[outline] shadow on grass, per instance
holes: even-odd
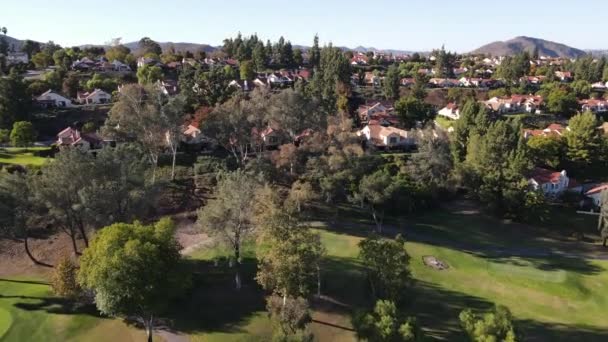
[[[243,332],[239,327],[249,319],[257,312],[265,310],[265,295],[254,279],[257,268],[255,258],[245,258],[242,264],[241,271],[243,282],[241,290],[235,290],[234,270],[226,265],[215,265],[213,261],[188,260],[188,266],[191,271],[193,284],[191,291],[184,298],[173,303],[167,316],[173,330],[188,334],[210,332],[224,332],[228,333]]]
[[[51,285],[47,282],[38,281],[28,280],[24,280],[6,279],[1,279],[0,277],[0,282],[20,283],[23,284],[42,285]],[[0,295],[1,297],[1,293]]]

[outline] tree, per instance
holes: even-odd
[[[305,130],[320,131],[325,129],[327,121],[326,113],[320,109],[318,100],[314,98],[311,99],[301,92],[290,89],[286,89],[272,96],[269,102],[268,119],[280,130],[286,133],[291,141],[295,143],[297,139]]]
[[[225,102],[230,98],[234,90],[229,84],[234,78],[224,72],[222,68],[213,66],[209,72],[204,72],[198,71],[196,75],[193,87],[194,87],[196,95],[201,98],[199,104],[212,107]],[[228,68],[232,71],[232,68]]]
[[[294,66],[298,67],[302,66],[304,62],[303,57],[303,53],[301,49],[298,48],[294,50],[293,55],[293,60]]]
[[[453,168],[453,164],[449,141],[446,135],[440,133],[436,138],[435,133],[431,130],[424,130],[423,137],[418,144],[418,151],[412,155],[407,165],[410,174],[412,178],[422,185],[437,189],[447,187]]]
[[[35,214],[36,204],[33,199],[31,179],[26,178],[26,176],[16,172],[12,173],[2,172],[0,175],[0,234],[13,238],[22,238],[24,249],[31,261],[38,265],[50,267],[50,265],[38,261],[33,255],[30,249],[29,243],[29,229],[37,217]]]
[[[253,201],[260,184],[255,179],[240,169],[231,173],[219,173],[218,178],[218,183],[214,192],[214,198],[198,211],[197,225],[208,234],[217,238],[233,250],[235,270],[235,283],[237,291],[241,289],[242,283],[240,270],[242,254],[242,246],[245,241],[252,236],[255,230]]]
[[[152,225],[144,225],[138,222],[133,224],[117,223],[100,230],[81,258],[78,282],[83,288],[94,291],[96,306],[102,313],[113,316],[137,316],[147,329],[148,341],[152,341],[152,334],[154,327],[154,319],[165,312],[169,304],[185,290],[189,284],[189,279],[184,272],[179,251],[180,247],[174,237],[174,225],[170,219],[163,219]]]
[[[157,59],[162,53],[162,49],[160,45],[159,44],[148,37],[144,37],[143,39],[142,37],[138,43],[138,46],[140,50],[141,55],[155,55]]]
[[[68,77],[63,80],[62,87],[62,92],[68,96],[72,98],[76,98],[77,96],[78,90],[80,86],[79,77],[74,74],[70,74]]]
[[[113,43],[110,48],[106,50],[106,54],[105,55],[108,60],[112,62],[115,61],[119,61],[125,63],[126,63],[126,59],[127,57],[131,52],[131,50],[127,47],[121,44],[120,43],[120,38],[118,38],[117,41],[113,42]]]
[[[33,126],[31,122],[23,121],[19,121],[14,123],[13,127],[10,134],[10,140],[12,145],[16,147],[25,147],[30,146],[34,142],[36,138],[36,134]]]
[[[70,299],[76,299],[83,293],[77,281],[77,277],[78,267],[74,261],[68,256],[64,255],[57,264],[51,277],[51,286],[55,295]]]
[[[531,167],[529,156],[525,143],[520,137],[521,126],[509,122],[497,121],[489,126],[484,135],[476,133],[470,138],[467,149],[466,166],[469,172],[468,179],[468,186],[479,196],[480,200],[494,210],[496,214],[519,217],[525,214],[521,204],[525,202],[521,199],[525,194],[528,187],[528,183],[524,175]]]
[[[8,143],[10,140],[10,130],[6,129],[0,129],[0,144],[4,143]]]
[[[16,72],[12,72],[8,77],[0,77],[0,128],[12,128],[15,121],[27,121],[29,118],[29,114],[31,107],[31,94],[28,93],[28,89],[22,78]]]
[[[576,115],[569,120],[569,130],[565,133],[566,143],[566,153],[569,160],[579,167],[586,167],[596,159],[600,144],[600,137],[597,128],[597,120],[594,113],[588,111],[584,113]]]
[[[256,280],[266,290],[283,298],[283,306],[286,306],[288,298],[307,297],[312,291],[313,287],[317,284],[317,294],[320,287],[320,263],[325,251],[318,234],[303,226],[295,214],[286,208],[276,207],[272,210],[268,210],[259,222],[262,222],[259,243],[264,247],[259,256],[258,270]]]
[[[399,71],[396,65],[392,64],[388,69],[384,81],[383,85],[384,89],[384,94],[387,99],[395,99],[399,97],[399,88],[400,82]]]
[[[267,94],[262,90],[256,89],[251,94],[248,100],[243,93],[234,97],[214,109],[209,116],[207,123],[203,128],[203,134],[216,141],[230,152],[242,167],[248,160],[251,153],[260,153],[263,147],[263,141],[260,134],[262,129],[266,126],[265,116],[268,110],[268,105]]]
[[[153,168],[152,173],[152,183],[154,183],[159,156],[167,147],[171,148],[174,157],[176,150],[176,127],[182,124],[181,115],[183,101],[179,98],[168,99],[156,86],[150,85],[144,87],[137,85],[127,85],[122,88],[118,100],[113,106],[103,129],[107,134],[120,140],[127,141],[134,137],[146,152],[150,164]]]
[[[35,65],[38,68],[46,68],[51,65],[53,64],[53,60],[52,55],[44,51],[41,51],[32,56],[31,60]]]
[[[530,151],[530,155],[536,165],[542,165],[556,170],[562,162],[565,152],[565,145],[562,139],[550,136],[537,135],[530,137],[527,141],[527,145]]]
[[[396,301],[402,299],[405,289],[409,286],[411,279],[409,268],[409,256],[405,248],[405,240],[399,235],[394,239],[385,239],[376,235],[372,235],[359,243],[360,252],[359,257],[366,268],[371,289],[374,298],[385,299]]]
[[[363,176],[359,184],[357,192],[356,191],[351,199],[354,203],[360,203],[368,208],[374,220],[378,234],[382,232],[382,224],[384,216],[384,212],[383,205],[392,197],[392,180],[387,171],[382,170],[371,174]]]
[[[274,327],[273,341],[312,341],[312,334],[306,330],[307,325],[312,321],[308,301],[302,297],[294,298],[287,298],[285,301],[279,296],[272,295],[267,298],[267,310],[270,314]]]
[[[79,235],[84,240],[85,246],[88,246],[87,229],[87,216],[83,202],[78,193],[92,183],[89,174],[92,169],[92,156],[78,149],[66,149],[55,155],[55,161],[45,164],[41,170],[41,174],[34,178],[32,190],[36,199],[47,208],[49,217],[55,225],[59,226],[71,239],[74,253],[79,253],[76,241]]]
[[[259,41],[253,49],[252,56],[254,67],[256,71],[260,71],[265,70],[268,63],[268,56],[265,48],[263,42]]]
[[[576,112],[579,106],[578,101],[575,94],[561,87],[554,87],[549,93],[547,97],[547,108],[549,112],[554,113],[561,114],[569,116]]]
[[[469,309],[464,310],[460,313],[459,317],[461,325],[469,337],[470,341],[475,342],[501,341],[508,342],[516,342],[516,336],[512,321],[512,316],[508,308],[501,306],[495,306],[492,311],[484,314],[475,314]]]
[[[25,40],[23,43],[21,50],[24,52],[28,55],[28,59],[31,59],[36,53],[40,52],[41,48],[39,43],[31,40]]]
[[[309,182],[299,180],[293,183],[289,194],[288,201],[293,204],[296,208],[299,213],[302,209],[302,205],[314,200],[318,198],[318,196],[314,190]]]
[[[351,74],[349,61],[344,55],[340,49],[330,45],[321,50],[319,66],[315,70],[312,80],[309,84],[310,89],[314,96],[320,99],[323,103],[325,109],[330,112],[334,112],[337,108],[337,100],[339,96],[347,96],[349,91],[350,77]]]
[[[244,61],[239,64],[240,78],[241,80],[245,80],[250,81],[254,78],[255,74],[253,64],[250,60],[245,60],[247,61]]]
[[[163,70],[158,66],[145,65],[137,69],[137,78],[140,85],[152,84],[160,80],[162,80],[163,76]]]
[[[313,45],[310,51],[309,63],[313,68],[320,67],[321,51],[319,47],[319,38],[317,34],[315,34],[313,42]]]
[[[420,100],[412,96],[400,98],[395,104],[395,110],[402,124],[407,128],[414,128],[418,122],[424,124],[434,118],[435,111],[431,105],[426,103],[422,100]]]
[[[88,173],[89,183],[78,192],[84,210],[85,218],[88,224],[98,228],[117,222],[131,222],[137,219],[144,219],[157,194],[158,189],[146,181],[146,175],[149,169],[149,165],[146,160],[144,152],[137,145],[127,143],[112,147],[106,147],[97,152],[96,158],[91,158],[91,168]]]
[[[423,340],[423,336],[414,317],[404,317],[398,311],[394,302],[386,300],[378,300],[372,312],[363,312],[355,316],[354,323],[359,339],[364,339],[371,342],[414,342]]]
[[[468,100],[461,109],[460,114],[460,118],[454,124],[454,130],[452,148],[453,158],[455,165],[465,160],[467,153],[467,148],[469,144],[469,138],[474,134],[484,134],[488,124],[488,119],[487,110],[477,102],[472,100]]]

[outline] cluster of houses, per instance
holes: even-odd
[[[111,103],[112,95],[100,89],[95,89],[90,92],[78,92],[77,97],[74,101],[66,96],[59,93],[53,90],[49,90],[38,96],[33,99],[34,104],[40,108],[71,108],[75,106],[75,104],[82,105],[94,105]]]
[[[273,89],[278,88],[278,89],[282,88],[291,87],[297,80],[308,81],[311,76],[311,71],[305,68],[295,70],[284,70],[268,73],[257,73],[252,80],[234,80],[229,83],[229,86],[244,91],[250,91],[257,87],[268,87]]]
[[[110,62],[105,57],[101,57],[97,60],[93,60],[87,57],[84,57],[80,59],[73,62],[70,69],[77,71],[87,71],[110,72],[130,72],[132,71],[129,65],[117,60]]]

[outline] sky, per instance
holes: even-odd
[[[318,33],[322,44],[331,42],[335,45],[351,47],[361,46],[389,49],[427,51],[445,45],[446,49],[459,52],[467,52],[487,43],[523,35],[555,41],[583,49],[608,49],[608,43],[605,39],[605,0],[505,0],[501,1],[461,0],[308,0],[304,1],[272,0],[144,0],[67,1],[63,0],[3,0],[0,6],[0,27],[7,27],[8,35],[20,39],[31,39],[43,42],[51,40],[63,46],[90,44],[102,44],[113,38],[121,37],[123,42],[131,42],[147,36],[157,41],[187,42],[220,45],[224,38],[235,36],[239,31],[244,35],[257,33],[260,38],[274,41],[283,36],[294,44],[311,45],[314,34]]]

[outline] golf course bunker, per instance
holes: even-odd
[[[422,259],[423,259],[423,263],[427,266],[433,268],[437,270],[444,270],[450,268],[447,264],[433,256],[423,256]]]
[[[0,340],[1,340],[3,336],[4,336],[11,326],[12,322],[12,316],[10,312],[2,308],[0,308]]]

